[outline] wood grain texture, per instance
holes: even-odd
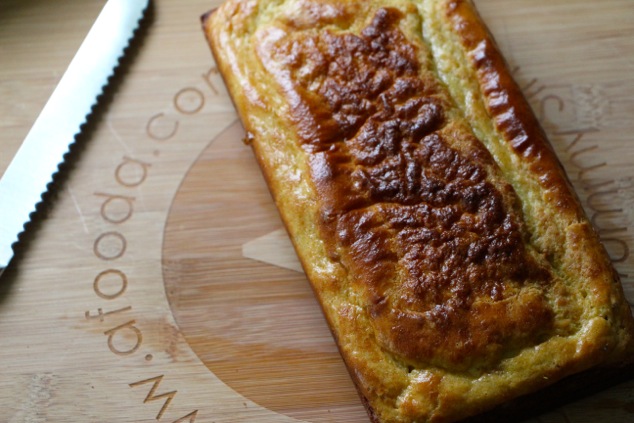
[[[236,117],[200,31],[199,16],[219,2],[203,0],[169,1],[155,0],[153,19],[134,57],[79,148],[49,202],[36,219],[14,263],[0,282],[0,409],[8,422],[73,421],[107,422],[367,421],[309,288],[288,245],[275,210],[248,148],[242,144]],[[475,2],[491,28],[552,141],[617,267],[630,300],[634,300],[634,261],[629,253],[634,235],[634,177],[631,135],[634,131],[634,3],[628,0],[590,1],[479,0]],[[104,2],[34,1],[0,0],[0,134],[0,173],[4,171]],[[631,381],[534,419],[530,423],[628,422],[634,419]]]

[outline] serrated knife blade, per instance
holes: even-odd
[[[141,20],[150,0],[108,0],[104,6],[58,84],[0,180],[0,276],[14,255],[13,247],[42,198],[75,138],[119,63]]]

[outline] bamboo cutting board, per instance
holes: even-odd
[[[70,158],[46,206],[37,215],[13,263],[0,282],[0,422],[84,422],[368,422],[289,242],[249,149],[241,141],[243,133],[201,33],[199,16],[220,2],[211,0],[155,1],[143,34]],[[630,0],[514,0],[475,0],[546,129],[623,280],[628,298],[634,302],[634,259],[629,252],[634,239],[634,147],[634,3]],[[0,0],[0,172],[3,172],[105,2],[98,0]],[[530,420],[536,423],[634,422],[634,382],[629,382]]]

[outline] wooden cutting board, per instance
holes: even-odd
[[[291,248],[249,149],[241,141],[243,134],[200,30],[199,16],[220,2],[209,0],[155,1],[150,21],[106,99],[73,154],[46,207],[36,216],[14,262],[0,282],[0,420],[10,422],[76,421],[81,422],[368,422]],[[634,160],[634,3],[630,0],[476,0],[477,5],[492,30],[549,135],[623,279],[629,300],[634,301],[634,259],[629,252],[633,242]],[[0,0],[0,173],[4,170],[105,2],[100,0]],[[634,383],[626,383],[529,421],[535,423],[634,422]]]

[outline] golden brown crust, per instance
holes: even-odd
[[[633,350],[633,323],[617,277],[530,108],[512,78],[492,38],[470,2],[458,0],[393,0],[371,1],[300,0],[230,0],[204,21],[207,37],[283,219],[355,383],[375,421],[454,421],[476,415],[590,368],[621,365]]]
[[[453,29],[458,36],[475,71],[484,101],[488,112],[491,116],[497,129],[515,152],[530,163],[531,169],[534,173],[540,175],[539,181],[545,190],[556,192],[558,204],[562,212],[568,210],[573,213],[579,213],[578,202],[556,157],[541,127],[519,87],[515,82],[492,36],[482,24],[474,8],[463,0],[455,0],[448,3],[447,16]]]

